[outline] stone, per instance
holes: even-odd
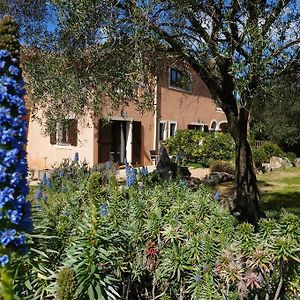
[[[287,157],[283,158],[275,156],[274,156],[270,158],[270,169],[272,170],[282,168],[289,168],[293,167],[293,165]]]
[[[262,163],[262,165],[260,169],[258,170],[260,171],[264,174],[269,172],[271,171],[270,164],[271,163]]]
[[[160,178],[160,179],[165,180],[167,180],[176,176],[176,164],[171,162],[170,158],[165,147],[163,146],[160,147],[159,155],[159,159],[156,167],[156,171]]]
[[[300,166],[300,157],[297,157],[294,162],[296,166]]]
[[[209,184],[215,185],[221,183],[225,182],[232,181],[235,179],[235,176],[231,174],[224,172],[212,172],[204,179],[204,183]]]

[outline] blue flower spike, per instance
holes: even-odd
[[[18,59],[12,57],[8,51],[4,50],[0,50],[0,220],[0,268],[5,268],[10,265],[12,255],[25,253],[26,241],[26,232],[32,231],[31,209],[31,205],[26,199],[28,192],[27,180],[26,179],[28,169],[27,168],[26,151],[25,151],[27,124],[24,118],[26,111],[25,103],[23,97],[25,93],[21,69],[18,64]],[[40,198],[42,192],[39,187],[35,198]]]

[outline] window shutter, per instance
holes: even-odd
[[[76,119],[72,119],[69,121],[68,128],[68,139],[69,143],[73,146],[77,146],[78,142],[78,121]]]

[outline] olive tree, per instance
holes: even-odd
[[[278,77],[291,73],[299,58],[299,6],[296,0],[171,0],[167,1],[161,0],[84,0],[54,0],[46,2],[56,14],[54,41],[56,49],[50,53],[56,59],[64,59],[68,68],[53,68],[53,63],[49,64],[58,76],[69,70],[72,76],[64,76],[62,80],[48,80],[43,87],[40,80],[33,80],[42,75],[49,79],[48,64],[41,64],[39,69],[35,63],[27,68],[34,87],[36,99],[42,99],[45,92],[49,96],[54,91],[72,93],[72,89],[66,87],[63,81],[70,80],[67,86],[81,86],[72,99],[73,107],[80,107],[80,113],[90,107],[101,107],[103,99],[107,99],[117,106],[132,100],[142,107],[152,102],[140,101],[137,86],[142,86],[145,91],[145,98],[151,99],[151,81],[149,76],[159,76],[159,70],[167,59],[180,59],[197,72],[209,89],[214,100],[223,110],[227,118],[230,132],[234,139],[236,147],[236,192],[234,202],[236,212],[245,220],[255,223],[265,215],[260,205],[260,197],[249,143],[247,139],[249,119],[252,110],[260,105],[258,92],[263,94],[265,83]],[[46,46],[45,51],[41,57],[47,57],[49,53]],[[57,106],[58,97],[53,97],[53,103]],[[121,90],[112,88],[121,84]],[[49,102],[46,107],[51,107]]]

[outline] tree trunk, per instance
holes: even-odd
[[[260,218],[265,217],[265,214],[262,209],[260,203],[260,196],[258,188],[254,165],[253,164],[251,149],[247,139],[248,123],[249,114],[247,110],[243,108],[240,108],[238,116],[228,118],[230,130],[235,141],[236,149],[235,190],[234,208],[233,213],[240,219],[256,225]]]

